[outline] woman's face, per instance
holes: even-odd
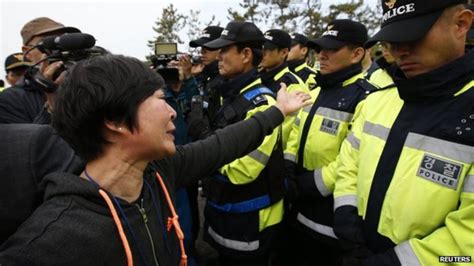
[[[149,160],[161,159],[167,156],[173,155],[176,152],[173,135],[175,128],[173,121],[176,117],[176,113],[172,107],[167,104],[164,98],[164,92],[160,89],[155,91],[155,93],[142,102],[138,108],[137,114],[138,128],[131,136],[132,137],[131,142],[132,147],[136,147],[135,150],[137,158],[143,158]]]

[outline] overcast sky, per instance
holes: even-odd
[[[147,41],[157,36],[152,29],[154,23],[161,14],[162,9],[173,2],[178,11],[187,15],[190,9],[201,10],[202,22],[207,23],[214,14],[223,27],[228,22],[226,10],[230,7],[237,8],[240,1],[234,0],[146,0],[76,0],[64,1],[54,0],[50,1],[32,0],[0,0],[0,36],[2,36],[0,46],[0,60],[1,64],[0,78],[4,80],[4,60],[10,53],[20,52],[22,43],[20,33],[22,26],[31,19],[42,16],[49,17],[68,26],[73,26],[78,28],[83,32],[92,34],[97,40],[96,44],[116,53],[132,56],[142,59],[151,52],[147,45]],[[323,8],[333,3],[347,2],[350,0],[322,0]],[[365,2],[374,6],[378,0],[366,0]]]

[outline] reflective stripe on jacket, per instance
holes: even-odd
[[[298,165],[296,172],[299,198],[294,202],[293,207],[298,222],[315,232],[336,239],[332,229],[332,208],[333,203],[331,195],[334,189],[337,163],[336,158],[339,152],[340,146],[347,135],[354,113],[359,109],[368,92],[358,84],[363,75],[359,73],[344,81],[341,88],[323,89],[319,87],[309,93],[315,102],[312,106],[308,106],[300,111],[293,126],[285,152],[285,159]],[[312,121],[307,121],[310,115]]]
[[[252,254],[256,254],[262,251],[269,245],[269,241],[272,230],[265,230],[280,223],[283,217],[283,200],[279,200],[273,203],[264,196],[250,199],[242,202],[234,202],[218,203],[208,200],[205,212],[207,222],[206,233],[212,240],[218,250],[234,257],[236,253],[243,256]],[[268,162],[271,161],[272,154],[278,145],[281,145],[280,128],[276,128],[271,135],[267,135],[259,147],[245,156],[237,159],[225,165],[218,170],[220,177],[231,183],[236,187],[236,191],[242,187],[250,184],[262,178],[261,175],[269,166]],[[270,106],[275,104],[275,99],[267,95],[258,95],[254,102],[259,102],[246,112],[245,119],[252,117],[256,113],[268,109]],[[260,79],[257,79],[239,91],[241,95],[263,86]],[[281,162],[283,161],[281,151],[280,149]],[[246,132],[241,132],[241,134],[246,134]]]
[[[440,256],[472,256],[474,252],[474,134],[474,81],[471,81],[454,95],[429,102],[413,103],[401,100],[397,89],[387,89],[369,95],[353,125],[352,132],[344,142],[341,149],[334,195],[335,200],[334,209],[344,206],[355,206],[364,220],[365,234],[370,249],[376,249],[378,245],[385,245],[384,241],[378,242],[372,240],[386,238],[393,243],[396,254],[402,265],[438,265]],[[375,230],[369,224],[375,224]],[[386,155],[397,154],[396,157]]]
[[[310,91],[317,87],[316,78],[316,71],[311,68],[305,63],[304,63],[294,68],[294,73],[299,77],[300,77]]]
[[[395,86],[392,78],[387,72],[385,69],[379,68],[372,73],[368,79],[371,83],[379,87],[380,88],[384,88],[392,85]]]
[[[285,83],[287,87],[287,92],[300,91],[304,92],[309,93],[309,89],[305,84],[302,79],[292,72],[290,70],[286,63],[279,66],[273,70],[261,73],[262,78],[262,82],[276,93],[277,93],[280,87],[280,83]],[[282,134],[283,148],[285,148],[291,129],[293,123],[294,123],[297,113],[287,115],[282,125]]]

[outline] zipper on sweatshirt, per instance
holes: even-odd
[[[141,200],[141,205],[135,204],[139,211],[142,217],[150,243],[152,248],[154,261],[156,266],[159,266],[155,250],[154,243],[151,233],[148,226],[148,219],[144,206],[143,207],[144,203],[143,197]]]

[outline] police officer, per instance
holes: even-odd
[[[381,30],[366,44],[370,46],[379,41],[386,41],[398,67],[393,79],[398,88],[378,91],[368,96],[352,128],[352,132],[341,147],[339,168],[334,195],[335,220],[334,231],[347,249],[346,264],[381,265],[437,265],[445,263],[459,264],[471,262],[474,251],[473,239],[474,217],[474,80],[474,53],[465,53],[464,47],[466,35],[472,23],[473,13],[464,6],[460,0],[441,0],[433,1],[411,0],[383,1],[383,19]]]
[[[64,75],[59,76],[57,79],[53,80],[54,73],[61,67],[62,62],[56,62],[50,65],[46,61],[37,66],[40,68],[30,68],[25,75],[23,79],[18,81],[16,85],[0,94],[0,123],[28,123],[49,124],[50,120],[49,109],[51,108],[54,97],[54,93],[44,92],[52,90],[52,86],[57,86],[63,78]],[[64,26],[64,25],[46,17],[40,17],[27,22],[22,28],[21,33],[23,44],[22,50],[27,60],[33,64],[35,64],[41,60],[44,54],[36,46],[44,38],[48,36],[58,36],[64,33],[80,32],[77,28]],[[41,83],[35,82],[35,74],[40,74],[43,79]]]
[[[213,120],[217,111],[220,107],[221,93],[219,86],[224,82],[224,78],[219,74],[217,57],[219,52],[218,50],[210,50],[202,45],[218,38],[224,28],[217,26],[207,26],[202,32],[199,38],[189,42],[189,46],[195,48],[200,47],[201,57],[201,61],[204,67],[200,74],[196,76],[197,82],[202,95],[207,97],[206,113],[209,120]],[[199,136],[195,137],[199,139]]]
[[[291,47],[287,59],[288,65],[291,71],[301,78],[308,88],[309,90],[313,90],[316,86],[316,80],[315,82],[316,72],[306,64],[310,50],[307,44],[309,39],[304,35],[298,33],[294,33],[290,34],[291,40]]]
[[[23,77],[26,71],[31,64],[30,63],[23,60],[23,54],[21,53],[16,53],[9,55],[5,60],[5,69],[6,75],[5,79],[11,86],[15,85],[17,81]]]
[[[218,169],[215,175],[208,180],[204,186],[207,198],[205,210],[205,240],[218,250],[222,265],[266,265],[269,253],[283,216],[283,181],[282,170],[283,157],[279,129],[275,129],[256,150]],[[265,40],[261,31],[252,23],[235,21],[227,24],[219,38],[203,45],[212,50],[219,49],[219,74],[229,79],[223,86],[223,105],[218,112],[212,128],[215,130],[248,118],[258,112],[266,109],[275,103],[274,93],[263,85],[256,69],[262,58],[261,46]]]
[[[395,61],[388,48],[388,44],[384,42],[380,43],[382,56],[376,60],[376,64],[377,64],[379,68],[372,72],[367,72],[365,78],[369,80],[373,84],[377,86],[381,89],[387,89],[394,86],[393,80],[392,76],[396,70],[397,66],[396,67]]]
[[[282,30],[276,29],[272,29],[265,32],[264,36],[266,40],[263,46],[263,57],[260,66],[262,69],[260,76],[264,85],[276,93],[280,87],[280,83],[285,83],[287,87],[288,92],[299,90],[297,91],[309,92],[309,90],[300,78],[289,70],[288,65],[286,61],[291,44],[291,38],[289,34]],[[292,125],[296,117],[296,115],[286,117],[282,126],[283,128],[283,147],[285,147]]]
[[[197,82],[197,88],[199,92],[198,98],[193,98],[200,100],[192,103],[190,112],[186,115],[187,133],[193,141],[206,138],[212,132],[210,129],[210,121],[214,120],[217,112],[221,105],[221,90],[220,86],[224,83],[224,78],[219,74],[217,57],[219,52],[218,50],[209,50],[202,45],[218,38],[219,38],[223,28],[219,26],[207,26],[201,33],[199,38],[189,42],[189,47],[200,48],[202,70],[194,78]],[[192,218],[192,222],[193,244],[197,239],[200,228],[200,218],[198,202],[198,184],[187,186],[187,192],[189,196]]]
[[[288,242],[297,255],[291,259],[293,265],[308,265],[317,262],[323,265],[335,265],[341,251],[333,231],[333,200],[332,195],[336,176],[337,158],[342,141],[346,138],[354,114],[369,91],[374,90],[374,86],[368,83],[363,77],[361,62],[365,53],[363,45],[368,39],[366,27],[361,23],[346,19],[332,21],[320,38],[309,42],[319,53],[319,59],[321,66],[317,81],[319,86],[310,93],[315,102],[312,106],[308,106],[299,113],[290,135],[285,152],[286,165],[292,182],[294,197],[291,208],[290,223],[294,229]]]

